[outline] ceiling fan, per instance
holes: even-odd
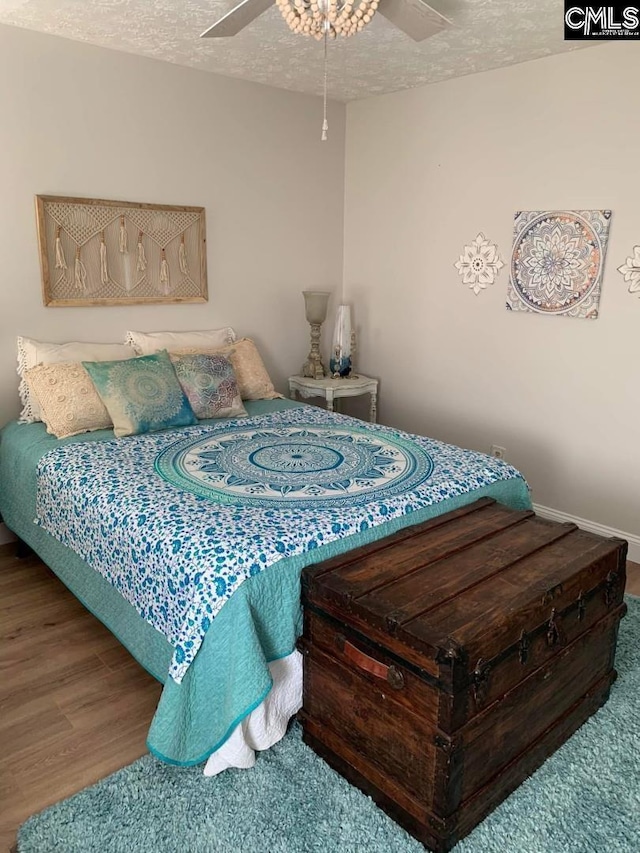
[[[278,5],[290,28],[295,32],[320,38],[327,36],[335,37],[336,33],[343,35],[351,35],[363,28],[376,11],[414,40],[421,41],[440,32],[451,25],[450,21],[430,6],[420,0],[243,0],[203,33],[201,37],[214,38],[234,36],[274,4]]]
[[[327,110],[328,86],[328,65],[327,42],[338,35],[351,36],[363,29],[377,11],[415,41],[421,41],[440,32],[452,24],[445,17],[421,0],[240,0],[242,1],[203,33],[201,37],[214,38],[234,36],[275,3],[292,32],[324,41],[324,78],[323,97],[324,107],[321,140],[326,142],[328,129]]]

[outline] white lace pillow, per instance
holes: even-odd
[[[35,396],[39,404],[41,417],[47,428],[47,432],[61,438],[96,430],[111,427],[112,421],[88,373],[81,364],[65,362],[52,364],[41,364],[25,371],[25,378],[30,390]]]
[[[134,348],[136,354],[143,355],[152,354],[165,348],[170,352],[190,347],[202,349],[209,349],[224,346],[234,342],[236,338],[234,330],[229,326],[215,330],[172,332],[152,332],[148,333],[135,331],[127,331],[125,341]]]
[[[19,423],[30,423],[41,420],[40,408],[37,400],[30,390],[24,377],[25,371],[39,364],[45,364],[66,362],[123,360],[131,357],[131,349],[123,344],[88,343],[84,342],[50,343],[19,336],[17,340],[17,356],[18,364],[17,371],[20,378],[19,393],[23,408],[19,418]]]

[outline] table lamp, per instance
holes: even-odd
[[[320,354],[320,347],[321,327],[327,315],[327,309],[330,292],[316,291],[303,291],[306,318],[310,325],[311,343],[310,351],[302,369],[302,376],[317,379],[324,379],[325,371]]]

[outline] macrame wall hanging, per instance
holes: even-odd
[[[37,217],[44,304],[48,306],[88,306],[145,303],[207,302],[205,210],[200,207],[167,206],[64,197],[36,196]]]

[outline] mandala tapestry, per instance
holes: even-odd
[[[611,214],[609,210],[586,211],[520,211],[515,214],[514,239],[507,299],[507,309],[591,319],[597,319],[603,268]]]
[[[418,445],[396,436],[369,434],[351,427],[322,427],[306,425],[256,429],[236,428],[216,437],[188,437],[168,447],[156,459],[155,468],[163,478],[174,485],[209,499],[251,506],[268,507],[277,504],[298,507],[328,508],[343,505],[351,507],[374,500],[381,500],[419,486],[432,472],[433,464],[428,453]]]
[[[165,636],[175,649],[169,675],[179,683],[197,653],[213,618],[245,580],[284,560],[291,572],[313,563],[320,548],[328,558],[437,514],[470,502],[484,494],[509,503],[515,494],[514,509],[529,506],[528,490],[519,472],[502,460],[382,426],[360,424],[353,419],[306,405],[235,421],[222,421],[104,441],[59,442],[41,458],[38,469],[36,518],[40,526],[106,578],[151,626]]]

